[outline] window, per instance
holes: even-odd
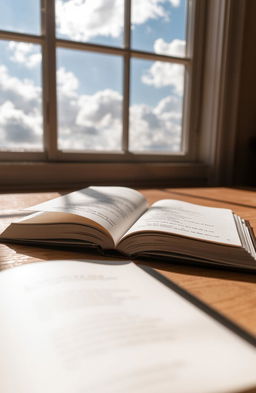
[[[0,49],[1,53],[0,76],[0,153],[5,172],[11,170],[10,182],[17,178],[17,170],[24,169],[23,175],[32,182],[54,182],[59,181],[67,184],[71,181],[82,182],[101,181],[128,182],[134,179],[138,182],[142,179],[157,181],[176,179],[207,179],[207,161],[201,151],[206,133],[199,128],[203,118],[201,113],[203,70],[204,51],[207,33],[206,18],[213,8],[224,8],[219,1],[189,0],[31,0],[24,2],[16,0],[0,1],[1,8],[0,23]]]

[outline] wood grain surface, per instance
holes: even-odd
[[[224,315],[250,333],[256,336],[256,273],[252,273],[235,271],[177,263],[161,262],[154,260],[145,262],[135,262],[149,265],[186,290]],[[175,189],[150,189],[140,190],[151,203],[159,199],[168,198],[177,199],[209,206],[230,208],[242,217],[249,220],[256,234],[256,193],[253,191],[228,188],[177,188]],[[0,269],[12,268],[20,265],[37,261],[44,261],[58,259],[110,259],[95,253],[82,250],[74,250],[18,245],[10,245],[0,244]],[[50,193],[0,194],[1,218],[1,223],[13,220],[19,216],[17,210],[25,208],[60,195],[60,192]]]

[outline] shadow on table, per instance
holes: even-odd
[[[177,273],[186,275],[204,277],[235,281],[256,283],[256,271],[251,272],[240,269],[228,268],[213,266],[198,264],[191,262],[172,260],[167,261],[155,259],[131,259],[114,252],[110,254],[104,255],[97,249],[85,249],[77,247],[52,247],[14,244],[0,245],[0,268],[3,269],[20,265],[39,261],[60,260],[75,259],[106,260],[110,261],[131,260],[139,265],[145,265],[154,269],[160,270],[163,272]]]
[[[227,280],[235,281],[256,283],[256,271],[251,271],[245,270],[238,268],[221,267],[213,265],[203,265],[203,263],[197,263],[178,260],[166,261],[161,260],[161,261],[155,259],[150,260],[138,260],[137,263],[145,265],[155,269],[172,273],[184,274],[193,276],[197,276]]]

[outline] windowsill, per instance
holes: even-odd
[[[201,163],[69,163],[21,162],[2,162],[0,165],[0,175],[1,181],[0,190],[5,191],[44,190],[63,189],[73,187],[81,188],[88,185],[95,184],[103,184],[124,185],[138,187],[149,186],[147,187],[164,186],[200,186],[207,185],[208,173],[208,166]]]

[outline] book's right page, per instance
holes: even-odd
[[[228,209],[207,207],[177,200],[165,199],[167,200],[161,200],[153,204],[147,211],[130,229],[123,237],[136,232],[149,231],[159,231],[200,240],[221,243],[234,246],[241,246],[241,242],[237,230],[236,225],[232,211]]]

